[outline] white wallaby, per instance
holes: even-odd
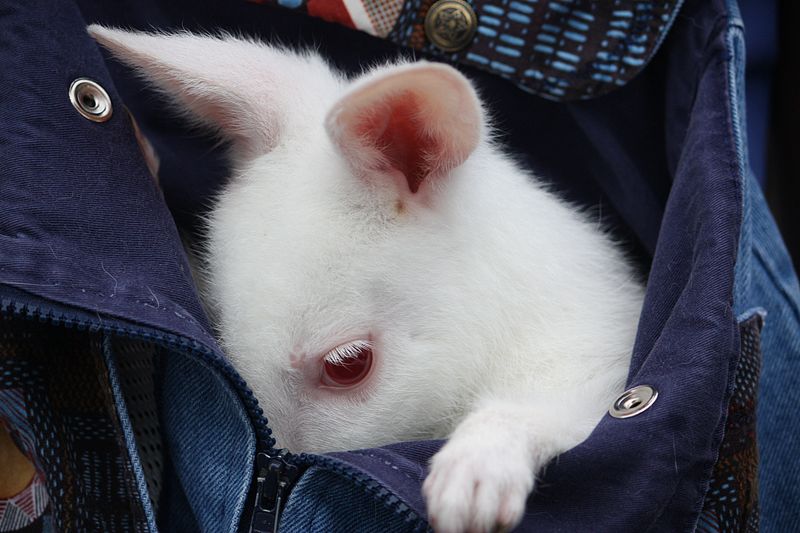
[[[210,212],[201,262],[203,292],[227,355],[252,388],[268,416],[279,445],[293,451],[322,452],[372,447],[405,440],[447,438],[448,442],[433,458],[423,488],[429,520],[438,532],[483,531],[512,527],[520,521],[537,473],[553,458],[586,439],[624,386],[644,291],[622,253],[588,217],[551,193],[494,145],[484,109],[471,83],[452,66],[427,62],[386,64],[351,81],[332,70],[317,54],[296,52],[241,38],[136,33],[90,26],[89,33],[168,96],[186,116],[219,132],[231,145],[232,174]]]

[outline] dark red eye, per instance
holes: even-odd
[[[366,378],[372,366],[373,354],[371,345],[364,341],[357,341],[332,350],[323,361],[323,368],[321,381],[322,385],[329,387],[344,388],[355,386]]]

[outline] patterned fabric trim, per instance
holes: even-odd
[[[763,321],[762,317],[757,315],[740,325],[741,353],[735,376],[734,389],[729,405],[724,435],[702,510],[696,529],[698,533],[759,532],[758,479],[758,453],[756,437],[756,402],[761,360],[760,333]]]
[[[43,477],[37,472],[29,485],[19,494],[7,500],[0,500],[0,532],[9,532],[18,530],[31,524],[44,513],[49,501]]]
[[[23,388],[9,388],[13,383],[9,373],[0,380],[0,426],[8,431],[14,443],[27,458],[36,464],[36,455],[35,438],[27,414],[24,397]],[[9,499],[0,499],[0,533],[15,531],[30,525],[46,511],[49,501],[47,492],[42,474],[37,470],[29,485],[19,494]],[[15,368],[21,375],[28,372],[27,364],[22,363]]]
[[[434,0],[247,0],[253,3],[275,5],[301,11],[311,16],[363,31],[424,53],[444,61],[472,66],[509,79],[521,88],[549,99],[563,101],[597,97],[624,85],[639,73],[654,55],[672,24],[683,0],[646,1],[624,0],[593,1],[587,0],[521,0],[469,1],[478,17],[477,34],[466,48],[454,53],[443,52],[430,43],[425,33],[424,20]]]
[[[23,450],[29,452],[32,445],[34,459],[50,500],[49,509],[54,529],[60,531],[142,532],[147,530],[146,518],[137,491],[132,467],[121,431],[101,349],[100,334],[53,327],[37,322],[15,319],[0,314],[0,392],[8,399],[12,393],[17,397],[11,409],[4,410],[3,415],[11,424],[12,434]]]

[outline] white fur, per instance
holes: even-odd
[[[265,409],[279,443],[293,451],[322,452],[370,447],[411,439],[450,438],[432,462],[424,488],[430,521],[438,531],[489,531],[496,526],[512,527],[520,521],[536,475],[551,459],[586,439],[624,384],[644,292],[622,255],[594,223],[549,192],[490,142],[479,102],[469,83],[451,67],[423,64],[381,66],[352,83],[329,70],[320,59],[234,38],[135,34],[93,26],[90,33],[204,123],[212,123],[234,142],[234,173],[210,214],[204,259],[206,297],[219,328],[222,345]],[[434,166],[417,195],[402,189],[404,182],[379,153],[384,147],[359,138],[350,119],[336,120],[357,107],[411,90],[424,103],[423,127],[439,135],[445,166]],[[327,391],[312,384],[321,357],[337,346],[357,338],[373,343],[376,367],[365,386],[352,391]],[[370,93],[369,99],[350,97],[360,91]],[[424,81],[408,84],[409,75]]]

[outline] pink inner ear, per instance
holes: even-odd
[[[359,119],[355,132],[360,138],[378,148],[388,166],[400,171],[405,176],[411,193],[416,193],[427,176],[436,170],[437,164],[436,158],[441,142],[436,136],[426,131],[422,110],[417,95],[409,91],[404,91],[380,103],[383,112],[367,111]]]
[[[425,181],[445,179],[450,172],[463,163],[477,147],[482,130],[482,116],[480,103],[468,80],[456,70],[446,65],[420,63],[387,68],[386,72],[378,72],[363,82],[333,106],[326,120],[327,132],[342,154],[357,173],[367,180],[391,178],[404,191],[419,193]]]

